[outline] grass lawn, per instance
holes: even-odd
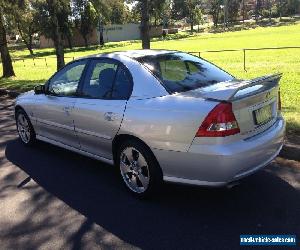
[[[283,112],[288,122],[288,131],[300,133],[300,49],[283,50],[247,51],[246,56],[246,61],[247,73],[243,69],[243,52],[201,53],[201,57],[213,62],[239,78],[249,78],[277,72],[282,72],[281,88],[283,108]],[[230,49],[249,48],[275,47],[284,46],[300,46],[300,22],[292,25],[273,27],[260,27],[255,29],[214,34],[210,33],[204,33],[192,36],[186,36],[180,39],[166,40],[154,39],[150,46],[155,49],[173,49],[185,51],[200,51]],[[36,84],[45,82],[56,70],[56,61],[53,49],[37,49],[34,54],[38,57],[33,61],[27,50],[22,50],[12,51],[11,54],[14,59],[22,59],[14,62],[14,66],[16,77],[9,79],[0,79],[0,87],[15,89],[24,91],[30,89]],[[75,48],[72,50],[66,50],[66,63],[75,58],[86,55],[104,52],[134,49],[140,49],[142,44],[138,41],[126,41],[128,42],[108,43],[101,49],[97,46],[87,48]]]

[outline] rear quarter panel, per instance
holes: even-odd
[[[217,103],[205,100],[201,98],[185,97],[174,94],[160,97],[145,99],[139,99],[131,98],[128,102],[119,134],[128,134],[136,136],[145,142],[150,148],[157,149],[187,152],[201,123],[209,112]]]

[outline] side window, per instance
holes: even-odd
[[[84,97],[103,99],[107,99],[111,98],[113,85],[118,65],[115,63],[108,60],[104,60],[100,61],[98,60],[94,60],[89,67],[85,81],[83,86],[82,93]]]
[[[129,98],[131,94],[132,90],[132,81],[130,75],[130,74],[127,69],[123,66],[119,66],[116,76],[114,86],[113,85],[112,99],[125,100]]]
[[[199,69],[195,63],[191,62],[186,62],[187,65],[189,69],[189,73],[192,74],[198,73],[199,71]]]
[[[82,61],[75,62],[68,65],[60,71],[53,76],[48,85],[48,89],[49,93],[56,95],[63,96],[71,96],[75,95],[79,82],[87,61],[85,60],[80,60]]]
[[[187,69],[184,61],[178,60],[163,60],[165,61],[160,61],[161,77],[164,79],[162,80],[173,81],[181,81],[185,79],[187,74]]]

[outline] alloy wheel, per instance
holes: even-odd
[[[149,169],[148,165],[143,155],[138,150],[133,147],[127,147],[121,152],[120,157],[120,169],[123,179],[128,187],[134,192],[138,193],[142,193],[146,191],[149,185],[150,178]]]
[[[30,136],[31,136],[29,123],[24,114],[20,113],[18,116],[17,121],[17,125],[18,133],[22,141],[27,144],[30,140]]]

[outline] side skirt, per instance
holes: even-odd
[[[221,187],[226,185],[228,183],[224,182],[212,182],[196,180],[192,180],[183,178],[167,176],[165,176],[164,175],[163,180],[167,182],[171,182],[181,184],[193,185],[197,186],[212,187]]]
[[[114,164],[113,160],[108,159],[100,156],[96,155],[90,153],[73,147],[69,146],[57,141],[50,139],[49,138],[38,135],[36,135],[36,139],[46,142],[59,147],[75,152],[88,157],[104,162],[110,165],[114,165]]]

